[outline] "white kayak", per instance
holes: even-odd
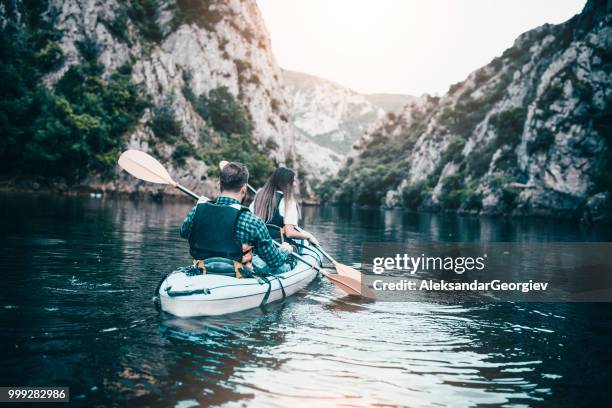
[[[309,264],[298,260],[294,269],[284,273],[271,276],[239,279],[234,277],[214,274],[192,275],[185,272],[186,268],[171,273],[163,280],[159,288],[158,294],[162,311],[181,317],[214,316],[238,312],[263,306],[269,303],[281,300],[294,294],[308,285],[318,275],[318,271],[312,267],[312,262],[321,267],[321,256],[309,247],[300,254]]]

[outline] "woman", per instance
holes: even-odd
[[[295,172],[289,168],[283,167],[279,167],[271,175],[264,186],[257,193],[250,209],[267,224],[270,234],[273,239],[281,239],[281,230],[285,238],[294,239],[305,239],[318,246],[316,238],[309,232],[297,230],[299,214],[298,206],[294,196],[295,180]]]

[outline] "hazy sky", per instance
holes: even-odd
[[[419,95],[425,92],[444,94],[450,85],[464,79],[470,72],[489,62],[511,45],[519,34],[545,23],[561,23],[582,10],[586,0],[257,0],[272,40],[273,50],[280,67],[312,74],[340,83],[361,92],[371,93],[382,92]]]

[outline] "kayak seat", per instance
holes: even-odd
[[[224,275],[234,277],[236,276],[233,261],[229,259],[221,257],[211,257],[203,261],[205,265],[207,274]]]

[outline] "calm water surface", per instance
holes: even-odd
[[[72,405],[177,407],[208,406],[438,406],[472,406],[483,405],[572,407],[607,405],[612,378],[612,304],[527,303],[369,303],[341,298],[329,283],[320,279],[285,303],[231,317],[180,319],[158,314],[150,299],[160,278],[176,266],[188,263],[187,243],[178,237],[178,227],[191,204],[101,199],[0,195],[3,222],[0,228],[3,289],[0,293],[0,385],[71,386]],[[304,208],[304,222],[343,263],[359,263],[362,241],[612,241],[610,228],[581,229],[574,223],[560,221],[485,219],[339,208]]]

